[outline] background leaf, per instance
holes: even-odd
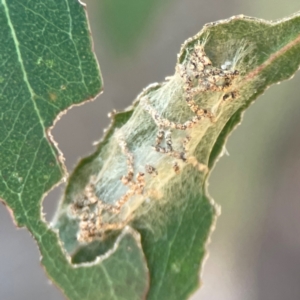
[[[125,2],[121,0],[104,0],[96,3],[96,8],[99,16],[98,21],[99,26],[102,30],[103,34],[106,38],[107,44],[109,44],[112,51],[113,51],[118,55],[122,55],[130,53],[134,50],[141,39],[145,38],[145,31],[150,30],[149,26],[153,18],[156,19],[157,13],[161,14],[165,6],[172,0],[162,1],[157,0],[147,1],[143,0],[141,1],[129,0]]]
[[[0,5],[0,42],[2,50],[0,56],[0,103],[1,107],[0,156],[0,195],[10,209],[18,226],[26,226],[35,238],[42,254],[42,263],[49,275],[70,299],[93,299],[101,293],[101,299],[115,298],[120,299],[140,299],[147,289],[148,283],[147,269],[139,243],[138,235],[132,231],[125,231],[117,243],[109,261],[104,257],[97,263],[84,267],[75,267],[71,265],[58,240],[57,234],[48,227],[41,215],[41,200],[46,192],[61,180],[64,175],[61,155],[50,141],[49,129],[58,115],[70,106],[93,98],[100,92],[102,85],[100,74],[95,57],[91,49],[91,41],[84,8],[77,0],[70,0],[62,2],[26,1],[19,2],[8,0],[1,0]],[[126,287],[130,280],[130,288]]]
[[[237,66],[241,68],[242,77],[235,86],[239,94],[238,98],[224,105],[221,109],[216,123],[204,128],[204,134],[197,147],[194,154],[198,160],[212,168],[230,131],[238,124],[242,113],[256,97],[262,93],[272,83],[279,82],[292,76],[299,67],[300,17],[296,15],[282,22],[272,23],[244,17],[234,17],[230,20],[217,23],[206,26],[201,33],[186,43],[179,58],[179,62],[183,61],[192,49],[196,41],[210,34],[205,49],[215,66],[219,66],[227,60],[233,60],[238,51],[249,51]],[[163,204],[156,203],[146,215],[142,213],[130,224],[142,234],[142,243],[149,266],[151,278],[151,287],[147,299],[184,299],[197,287],[199,267],[204,255],[204,249],[206,241],[215,217],[215,207],[205,195],[204,191],[206,175],[188,164],[178,177],[170,180],[164,189]],[[98,162],[107,160],[107,145],[113,142],[113,135],[108,133],[105,140],[101,143],[95,155],[82,161],[73,174],[67,190],[65,205],[69,203],[74,195],[74,190],[84,188],[89,174],[94,174],[96,164],[100,171],[103,165]],[[169,81],[147,89],[142,93],[149,95],[154,103],[170,102],[175,99],[180,99],[180,92],[174,88],[177,79],[175,75]],[[137,117],[141,109],[138,105],[133,112],[132,120],[142,120]],[[171,116],[177,117],[169,104],[165,112]],[[94,245],[92,251],[88,246],[79,252],[96,253]],[[64,226],[60,227],[62,236],[69,230],[64,221]],[[211,98],[204,98],[206,105],[213,103],[214,94]],[[119,127],[115,121],[109,132],[113,133],[114,127]],[[161,223],[158,232],[153,221]],[[147,135],[152,136],[153,128],[149,127]],[[142,124],[135,124],[137,128],[141,128]],[[62,213],[61,220],[67,217]],[[90,260],[92,255],[87,255]],[[125,123],[124,128],[128,130]]]

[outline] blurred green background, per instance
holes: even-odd
[[[300,300],[300,164],[300,98],[299,93],[300,73],[294,79],[272,87],[246,112],[243,123],[230,137],[226,147],[230,156],[221,157],[209,180],[209,193],[222,207],[222,214],[219,219],[209,247],[210,253],[202,273],[203,287],[190,299],[213,300]],[[106,114],[114,108],[119,110],[128,106],[140,91],[150,83],[163,80],[167,76],[173,74],[177,54],[184,40],[200,31],[205,23],[241,14],[271,20],[282,18],[300,10],[299,0],[276,1],[272,0],[166,0],[87,0],[87,6],[94,43],[94,47],[99,60],[104,80],[104,93],[96,101],[70,110],[58,123],[53,131],[54,137],[65,155],[67,167],[71,171],[78,159],[93,151],[92,142],[100,139],[104,128],[110,123]],[[16,230],[5,206],[0,206],[0,299],[7,300],[59,300],[64,298],[57,289],[49,284],[46,276],[39,264],[39,254],[35,243],[26,230]],[[63,187],[59,187],[50,193],[44,202],[45,217],[50,221]]]

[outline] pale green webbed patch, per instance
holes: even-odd
[[[70,179],[57,224],[62,238],[73,236],[73,243],[65,242],[66,247],[73,255],[73,262],[92,261],[96,256],[107,252],[124,226],[130,226],[141,234],[143,248],[150,271],[151,284],[147,299],[185,299],[190,292],[198,286],[198,272],[206,251],[206,244],[220,210],[213,200],[207,196],[206,181],[215,162],[222,152],[227,136],[240,121],[242,113],[256,97],[260,94],[272,83],[288,78],[288,73],[278,71],[278,66],[289,50],[298,47],[297,39],[290,42],[284,37],[270,41],[269,37],[285,30],[292,18],[284,23],[271,23],[240,16],[231,19],[208,25],[197,35],[184,43],[178,57],[174,75],[167,78],[165,82],[150,85],[138,96],[133,105],[123,112],[112,114],[112,124],[94,154],[80,162]],[[74,205],[75,195],[87,196],[84,192],[92,177],[96,176],[92,195],[102,207],[108,204],[97,217],[92,209],[91,227],[80,228],[80,213],[72,219],[72,227],[63,209]],[[288,60],[294,73],[298,67],[300,62],[295,65]]]
[[[69,218],[76,222],[76,237],[79,243],[89,243],[95,240],[105,240],[107,233],[120,230],[146,211],[150,211],[155,202],[164,203],[165,195],[165,188],[171,180],[189,165],[193,167],[199,172],[204,174],[208,172],[207,164],[198,160],[194,153],[205,132],[216,123],[226,104],[236,99],[238,94],[235,90],[235,83],[240,75],[239,70],[233,69],[243,57],[233,63],[226,61],[220,68],[214,67],[204,49],[207,38],[203,41],[194,43],[188,50],[184,61],[177,65],[175,75],[162,84],[153,85],[143,91],[136,102],[136,108],[132,115],[124,125],[114,130],[110,138],[87,171],[85,183],[68,195],[67,201],[63,204],[66,208],[58,219]]]

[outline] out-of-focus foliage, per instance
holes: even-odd
[[[159,0],[102,0],[95,4],[97,8],[97,13],[99,13],[99,26],[111,48],[117,55],[125,54],[135,50],[139,42],[143,39],[145,31],[150,30],[149,25],[153,24],[153,19],[157,19],[158,15],[163,13],[164,7],[173,0],[167,0],[163,1]]]

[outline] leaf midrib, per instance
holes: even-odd
[[[300,44],[300,33],[296,38],[291,41],[277,51],[271,54],[268,59],[256,68],[249,73],[245,78],[245,81],[250,81],[254,78],[255,79],[259,74],[260,73],[269,66],[277,59],[281,57],[285,53],[291,49],[295,46],[299,44]]]
[[[3,4],[9,27],[10,28],[15,47],[16,51],[23,75],[23,78],[26,85],[30,93],[32,102],[39,119],[39,121],[43,129],[43,134],[46,139],[45,132],[44,122],[42,118],[39,110],[34,100],[35,93],[34,92],[29,82],[27,74],[24,65],[19,45],[20,45],[13,25],[10,18],[9,9],[7,5],[6,0],[1,0],[2,4]]]

